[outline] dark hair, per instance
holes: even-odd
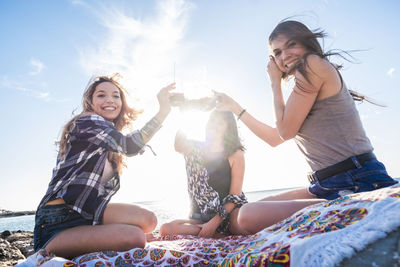
[[[221,122],[225,122],[227,126],[224,133],[223,138],[224,151],[226,156],[228,157],[235,153],[238,149],[244,151],[245,149],[240,140],[237,127],[236,121],[232,112],[220,111],[214,110],[210,115],[209,119],[207,124],[212,121]],[[206,134],[206,138],[209,139],[209,131],[207,128]]]
[[[318,41],[318,37],[322,39],[328,35],[321,29],[310,30],[307,26],[300,22],[292,20],[283,20],[274,28],[269,37],[269,45],[271,45],[272,41],[280,35],[284,35],[289,39],[301,44],[308,51],[298,63],[294,67],[292,71],[296,70],[300,72],[309,83],[308,75],[306,69],[308,65],[307,58],[311,53],[329,61],[329,56],[338,56],[350,62],[354,62],[354,58],[349,54],[356,51],[347,51],[335,49],[324,52],[323,49]],[[366,100],[374,104],[376,103],[367,100],[366,97],[350,89],[349,91],[355,101],[361,101]],[[344,66],[331,63],[338,71]],[[282,79],[287,79],[290,73],[283,73]]]

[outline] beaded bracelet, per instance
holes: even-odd
[[[243,109],[239,114],[237,117],[238,122],[239,121],[241,117],[246,111],[246,109]]]

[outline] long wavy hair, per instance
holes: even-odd
[[[347,51],[335,49],[335,50],[324,51],[319,42],[318,39],[322,40],[328,35],[323,30],[319,29],[311,31],[307,26],[300,22],[292,20],[287,20],[285,19],[276,26],[269,36],[269,45],[280,35],[286,36],[290,41],[294,41],[302,45],[308,51],[298,63],[287,73],[283,73],[282,79],[288,79],[288,76],[296,70],[300,72],[304,76],[307,81],[309,81],[306,69],[308,67],[307,58],[309,55],[313,54],[329,61],[329,56],[338,56],[352,63],[354,59],[350,54],[352,51]],[[365,100],[374,104],[376,104],[363,95],[350,89],[349,91],[355,101],[361,101]],[[344,66],[332,63],[333,66],[338,70],[339,70]]]
[[[227,158],[233,154],[238,150],[244,151],[245,149],[239,137],[236,121],[232,112],[220,111],[214,110],[210,115],[207,125],[214,124],[225,123],[227,126],[223,135],[223,140],[224,152]],[[211,130],[208,125],[206,132],[206,140],[212,138]]]
[[[126,98],[127,92],[123,86],[118,81],[120,74],[115,74],[111,76],[98,76],[89,81],[88,85],[83,95],[82,102],[82,111],[71,119],[64,127],[60,139],[57,143],[59,147],[59,157],[65,156],[69,142],[70,134],[75,124],[76,119],[89,112],[94,112],[92,105],[93,95],[98,85],[105,82],[112,82],[119,90],[122,104],[120,113],[117,118],[113,121],[115,128],[120,131],[127,128],[130,128],[132,123],[142,111],[129,106]],[[123,167],[126,167],[125,158],[123,155],[113,152],[108,152],[108,159],[116,170],[121,173]]]

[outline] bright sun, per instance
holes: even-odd
[[[190,110],[192,111],[178,112],[177,119],[173,122],[176,129],[183,131],[187,138],[195,140],[204,141],[205,139],[205,129],[207,121],[209,117],[210,112],[196,111]]]

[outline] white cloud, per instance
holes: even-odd
[[[390,68],[388,72],[387,73],[388,76],[392,77],[395,70],[394,68]]]
[[[45,67],[45,65],[39,60],[32,58],[31,57],[30,64],[34,69],[28,73],[32,76],[37,75],[42,72],[42,71]]]
[[[41,99],[46,101],[50,101],[50,96],[49,92],[45,92],[29,88],[21,83],[16,81],[12,81],[8,79],[8,77],[3,76],[0,81],[0,87],[3,87],[13,89],[19,91],[24,92],[24,94],[31,96],[35,98]]]
[[[86,7],[89,8],[89,6],[85,1],[79,0],[71,0],[71,4],[73,5]]]
[[[142,19],[127,15],[125,10],[108,6],[102,9],[98,16],[100,22],[107,30],[105,36],[96,37],[96,46],[80,50],[80,62],[88,75],[121,72],[124,77],[125,84],[130,88],[140,88],[139,92],[135,89],[135,96],[142,98],[153,98],[160,88],[173,80],[173,70],[174,62],[181,63],[188,50],[188,44],[183,43],[183,39],[188,18],[188,14],[193,5],[182,0],[169,0],[165,1],[159,1],[154,12]]]

